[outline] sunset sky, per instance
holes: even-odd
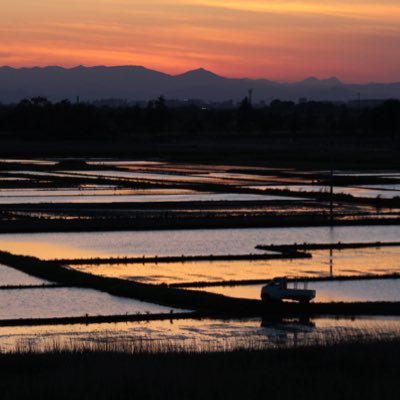
[[[59,65],[69,67],[79,65],[140,65],[170,73],[180,73],[190,69],[202,67],[228,77],[259,77],[287,81],[292,81],[310,76],[323,77],[336,76],[346,82],[387,81],[400,81],[400,0],[290,0],[225,0],[15,0],[2,2],[0,9],[0,65],[29,66]]]

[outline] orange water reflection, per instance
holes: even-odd
[[[37,255],[44,259],[50,258],[45,250],[50,244],[59,246],[60,251],[56,258],[92,257],[129,256],[155,255],[162,256],[199,255],[247,254],[252,253],[261,253],[254,248],[259,244],[312,243],[350,243],[355,240],[360,242],[391,241],[397,241],[400,234],[400,226],[362,226],[299,228],[259,228],[223,229],[148,231],[79,232],[71,233],[5,234],[0,235],[0,249],[6,251],[17,247],[17,254]],[[37,250],[42,244],[46,244],[39,256]],[[27,254],[31,248],[36,254]],[[36,246],[33,242],[41,244]]]
[[[333,251],[331,259],[329,250],[314,251],[311,259],[255,261],[196,262],[182,263],[140,264],[121,264],[86,265],[71,266],[76,269],[98,275],[152,283],[157,283],[208,282],[270,279],[277,276],[300,277],[351,276],[374,274],[378,275],[400,273],[400,263],[399,259],[400,247],[386,248],[351,249],[338,251]]]
[[[0,241],[0,250],[9,252],[18,255],[26,255],[46,259],[51,259],[58,258],[62,255],[72,258],[85,257],[92,257],[93,253],[92,251],[65,244],[47,242],[45,241],[31,241],[27,240],[9,241]]]

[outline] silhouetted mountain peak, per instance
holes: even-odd
[[[219,78],[221,77],[212,72],[203,68],[199,68],[197,69],[188,71],[182,74],[176,76],[179,77],[188,77],[196,79],[213,78]]]
[[[319,79],[315,77],[310,77],[300,82],[299,83],[299,84],[308,85],[317,85],[324,86],[328,85],[331,86],[342,85],[342,83],[339,79],[335,77],[331,77],[326,79]]]
[[[400,84],[387,83],[383,84],[342,84],[335,76],[324,79],[311,77],[303,81],[288,83],[271,82],[264,79],[233,79],[220,76],[203,68],[192,70],[180,75],[172,75],[139,66],[124,65],[111,67],[103,66],[90,67],[80,66],[69,68],[54,66],[34,68],[24,68],[0,67],[0,102],[19,102],[22,98],[43,95],[54,101],[66,99],[74,100],[78,96],[84,101],[92,101],[98,99],[125,99],[135,101],[146,101],[156,98],[161,94],[170,99],[202,99],[210,102],[227,100],[240,101],[247,95],[249,89],[253,88],[253,101],[269,101],[276,99],[295,101],[300,98],[328,101],[343,101],[356,99],[359,93],[363,98],[375,99],[400,98]]]

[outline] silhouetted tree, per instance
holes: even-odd
[[[250,130],[252,121],[253,112],[253,108],[249,98],[246,96],[241,102],[238,108],[237,114],[238,128],[241,130]]]
[[[378,106],[367,108],[360,108],[326,102],[309,102],[298,104],[292,102],[275,100],[268,106],[253,108],[248,98],[244,98],[237,108],[211,109],[195,105],[169,108],[163,95],[144,106],[123,104],[117,107],[104,105],[98,106],[86,103],[75,104],[67,100],[54,103],[41,96],[21,100],[17,105],[0,105],[0,132],[22,132],[26,134],[32,133],[54,137],[61,136],[92,137],[100,135],[115,135],[120,133],[184,131],[197,132],[203,131],[214,132],[253,131],[264,132],[310,131],[331,134],[345,134],[349,133],[386,135],[399,138],[400,132],[400,101],[396,100],[387,101]]]

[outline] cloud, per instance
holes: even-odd
[[[273,0],[265,1],[259,1],[250,0],[246,1],[230,0],[222,1],[218,2],[210,0],[193,0],[187,2],[190,3],[216,8],[231,9],[252,12],[259,12],[283,14],[312,15],[323,15],[344,16],[354,18],[379,18],[383,16],[388,17],[396,15],[400,16],[400,4],[396,1],[387,1],[383,0],[378,3],[376,1],[360,0],[336,1],[326,1],[322,2],[318,0],[298,1]]]
[[[14,54],[10,52],[6,51],[0,51],[0,58],[9,58],[13,56],[14,56]]]
[[[5,58],[7,53],[14,64],[25,65],[29,63],[74,65],[79,64],[141,64],[173,73],[201,66],[213,69],[222,74],[234,76],[260,76],[281,79],[288,79],[312,75],[340,75],[341,79],[397,80],[400,67],[400,2],[385,0],[378,2],[370,0],[327,0],[322,2],[315,0],[250,0],[246,1],[230,0],[113,0],[35,0],[14,0],[6,5],[0,16],[0,34],[2,38],[0,57]]]

